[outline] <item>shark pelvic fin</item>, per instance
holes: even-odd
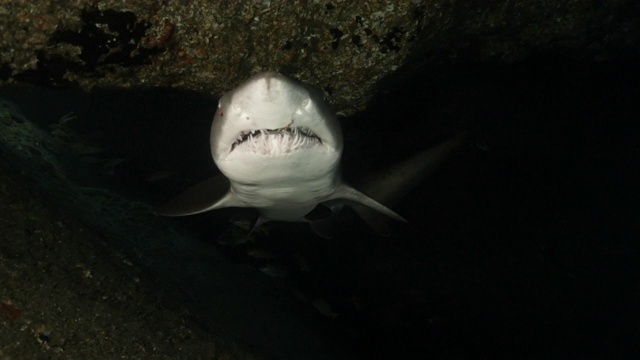
[[[235,199],[230,191],[230,184],[227,178],[221,175],[207,179],[189,188],[168,202],[157,208],[155,212],[157,215],[168,216],[182,216],[196,214],[208,211],[227,207],[240,206]]]
[[[258,216],[253,223],[249,232],[249,234],[251,234],[262,225],[270,221],[266,218],[262,216]]]
[[[318,204],[313,210],[304,217],[311,227],[314,232],[319,236],[326,239],[331,239],[333,236],[333,227],[336,215],[342,210],[342,204],[333,200],[327,202]]]

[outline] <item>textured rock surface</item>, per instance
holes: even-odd
[[[181,358],[236,359],[251,359],[256,358],[236,345],[193,324],[192,313],[151,289],[159,286],[153,278],[148,276],[121,254],[114,251],[107,241],[81,225],[65,212],[57,208],[46,208],[41,197],[10,178],[0,168],[0,295],[0,359],[59,359],[80,358],[85,359],[132,358],[177,359]]]
[[[251,74],[266,70],[278,70],[322,88],[329,94],[336,109],[347,114],[362,108],[375,92],[378,81],[402,67],[433,66],[439,63],[488,61],[495,62],[516,62],[540,52],[559,52],[566,56],[590,59],[610,59],[638,51],[640,6],[636,0],[609,1],[599,5],[587,0],[530,2],[500,1],[366,1],[252,1],[217,2],[201,0],[179,1],[59,1],[25,1],[13,0],[0,3],[0,76],[6,83],[16,80],[55,85],[76,83],[85,88],[96,86],[168,86],[219,94],[233,87]]]
[[[236,266],[226,261],[214,247],[198,241],[153,214],[152,207],[101,187],[100,175],[89,173],[78,157],[78,150],[87,151],[86,147],[69,148],[67,143],[44,131],[21,114],[17,106],[0,98],[0,164],[29,187],[37,189],[41,195],[35,195],[0,171],[0,316],[0,358],[30,359],[45,356],[52,358],[81,357],[85,359],[144,357],[163,359],[189,358],[250,359],[254,357],[324,359],[329,353],[334,358],[348,358],[323,335],[323,325],[310,309],[300,306],[290,297],[283,295],[266,276],[247,266]],[[64,211],[47,208],[43,199],[59,204]],[[80,219],[89,226],[81,226],[73,217]]]

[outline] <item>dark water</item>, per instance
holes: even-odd
[[[284,297],[293,297],[313,311],[312,301],[320,299],[338,316],[332,321],[318,312],[316,319],[340,346],[352,348],[364,358],[464,358],[480,356],[526,358],[633,356],[640,330],[639,160],[640,78],[637,59],[599,63],[576,63],[544,59],[516,65],[463,65],[425,73],[374,99],[367,111],[342,120],[345,136],[344,175],[351,180],[408,156],[464,129],[469,133],[468,144],[429,179],[393,208],[409,220],[408,224],[394,224],[391,238],[378,237],[348,211],[333,240],[318,239],[306,227],[295,224],[274,224],[257,243],[232,247],[214,242],[229,226],[230,211],[187,218],[178,222],[209,245],[213,243],[229,262],[252,264],[257,270],[271,263],[246,254],[253,249],[265,249],[276,256],[287,279],[263,279],[278,282]],[[45,129],[72,110],[81,121],[73,121],[74,131],[87,142],[104,150],[66,169],[77,182],[106,188],[153,205],[216,172],[208,151],[208,132],[217,99],[173,90],[97,90],[87,94],[76,90],[41,89],[29,92],[10,92],[1,94],[19,104],[26,116]],[[71,164],[84,156],[68,157]]]

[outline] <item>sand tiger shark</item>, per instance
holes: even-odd
[[[260,214],[253,228],[269,221],[303,221],[309,223],[318,235],[330,238],[330,232],[326,228],[329,219],[345,205],[351,207],[378,232],[386,233],[372,213],[379,213],[399,221],[405,221],[402,217],[387,207],[344,182],[339,169],[343,147],[343,136],[336,114],[325,100],[321,91],[276,72],[264,72],[253,76],[220,98],[210,133],[210,143],[213,160],[223,176],[214,177],[197,184],[159,208],[157,214],[167,216],[178,216],[195,214],[228,207],[256,208]],[[410,162],[404,167],[408,169],[416,166]]]

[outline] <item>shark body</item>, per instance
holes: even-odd
[[[221,98],[212,125],[210,139],[212,157],[223,176],[212,178],[194,186],[159,208],[157,214],[168,216],[183,216],[228,207],[256,208],[261,215],[254,227],[268,221],[308,221],[319,235],[329,237],[321,225],[344,205],[350,205],[366,220],[371,217],[371,210],[400,221],[405,219],[385,206],[343,182],[340,171],[340,163],[343,146],[342,132],[336,114],[325,101],[322,92],[276,72],[265,72],[253,76]],[[320,216],[310,214],[320,205],[327,211],[320,211]]]

